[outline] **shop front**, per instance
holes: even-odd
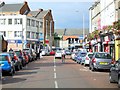
[[[116,39],[115,42],[115,60],[118,60],[120,57],[120,38],[118,39]]]

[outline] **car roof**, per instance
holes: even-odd
[[[5,53],[0,53],[0,55],[9,55],[9,53],[7,52],[3,52]]]
[[[110,54],[107,52],[94,52],[97,53],[105,53]]]

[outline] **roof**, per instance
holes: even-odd
[[[45,10],[41,11],[30,11],[29,14],[31,17],[35,17],[39,19],[43,19],[45,15],[50,11],[48,10]]]
[[[44,17],[49,11],[50,10],[45,10],[43,11],[39,13],[41,14],[38,14],[37,18],[42,19],[40,18],[44,18]]]
[[[24,3],[20,3],[18,4],[5,4],[1,9],[0,7],[0,12],[14,12],[18,11],[23,7]]]
[[[77,36],[63,36],[63,40],[65,40],[69,38],[80,38]]]
[[[58,35],[64,35],[64,32],[66,36],[68,35],[69,37],[71,34],[72,36],[79,36],[83,34],[83,30],[82,29],[66,29],[66,32],[65,29],[55,29],[55,31]],[[85,29],[85,34],[87,35],[89,33],[89,30],[88,29]],[[65,32],[64,31],[65,31]]]
[[[31,11],[28,13],[32,16],[37,16],[39,12],[40,11]]]

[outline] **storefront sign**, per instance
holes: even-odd
[[[16,44],[20,43],[18,44],[22,43],[22,40],[8,40],[8,43],[18,43]]]

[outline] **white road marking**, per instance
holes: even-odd
[[[80,69],[80,71],[88,71],[90,70],[84,69]]]
[[[55,56],[54,59],[54,72],[56,72],[56,67]],[[54,83],[55,83],[55,88],[58,88],[58,84],[56,80]],[[56,73],[54,73],[54,79],[56,79]]]
[[[54,69],[54,73],[56,71],[55,67]]]
[[[54,77],[56,80],[56,73],[54,73]]]
[[[55,83],[55,88],[58,88],[58,85],[56,80]]]

